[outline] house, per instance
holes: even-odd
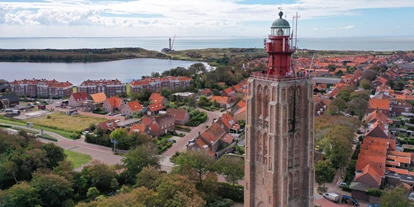
[[[164,109],[164,105],[161,103],[153,103],[155,104],[150,104],[146,109],[146,114],[149,116],[151,116],[159,114],[160,111]]]
[[[224,148],[229,145],[233,142],[234,138],[231,134],[227,133],[217,122],[213,124],[209,127],[209,128],[202,132],[199,132],[199,134],[196,138],[192,140],[187,144],[187,148],[190,150],[197,151],[206,151],[210,156],[214,157],[218,157],[217,153],[220,149]]]
[[[229,97],[234,95],[235,93],[235,89],[234,91],[233,87],[229,87],[225,89],[221,92],[222,96],[226,96]]]
[[[118,112],[122,111],[122,110],[125,106],[126,105],[124,101],[120,98],[118,96],[114,96],[106,99],[103,104],[103,109],[108,112]]]
[[[136,100],[137,101],[133,101],[129,102],[121,109],[121,113],[126,116],[131,116],[135,113],[138,113],[143,110],[143,108],[141,104]]]
[[[212,99],[211,97],[210,102],[214,102],[215,101],[220,104],[220,108],[221,107],[229,108],[231,106],[229,102],[229,98],[225,96],[212,96]]]
[[[152,136],[156,137],[167,134],[169,132],[173,132],[175,129],[175,118],[168,114],[167,114],[155,117],[144,117],[142,120],[142,124],[147,125],[149,129],[149,134]]]
[[[411,113],[412,107],[412,105],[406,101],[404,100],[392,100],[390,103],[391,110],[390,112],[392,116],[397,116],[402,114],[400,113]]]
[[[370,113],[374,111],[374,110],[378,110],[382,112],[384,115],[389,116],[390,112],[390,100],[384,99],[373,99],[373,98],[369,100],[369,104],[367,112]]]
[[[108,97],[126,94],[126,84],[123,83],[117,79],[113,80],[109,80],[101,79],[99,80],[87,80],[77,87],[78,88],[78,92],[85,92],[88,94],[93,94],[102,92],[108,96]]]
[[[95,104],[102,104],[106,101],[107,97],[105,94],[106,93],[101,92],[101,93],[92,94],[90,95]]]
[[[0,94],[3,93],[10,92],[11,90],[11,88],[9,82],[8,82],[5,80],[0,79]]]
[[[242,108],[246,107],[246,102],[242,100],[238,102],[231,110],[231,114],[235,114],[235,112],[236,112]]]
[[[116,129],[117,127],[118,129],[117,121],[115,120],[109,120],[102,122],[98,124],[97,123],[97,127],[105,131],[105,132],[110,131],[110,132]]]
[[[175,124],[178,125],[185,125],[190,119],[190,117],[187,111],[187,110],[180,109],[176,109],[168,108],[166,112],[175,118]]]
[[[0,109],[10,108],[15,106],[19,105],[19,97],[16,95],[12,94],[10,95],[5,95],[0,97]]]
[[[238,121],[242,120],[246,120],[247,111],[246,110],[246,102],[242,100],[235,105],[231,111],[231,112],[236,120]]]
[[[136,124],[132,125],[129,131],[129,134],[136,133],[147,134],[151,133],[150,132],[148,125],[144,124]]]
[[[163,96],[159,93],[152,93],[149,99],[152,104],[160,104],[164,105],[168,103],[168,100]]]
[[[68,101],[68,106],[73,107],[79,107],[83,105],[88,99],[88,94],[85,92],[79,92],[77,93],[73,93],[70,97]]]
[[[168,77],[152,78],[145,78],[141,80],[133,80],[130,82],[131,92],[137,93],[142,91],[145,90],[149,90],[156,91],[162,88],[168,89],[171,90],[180,88],[182,89],[187,87],[190,86],[193,80],[192,78],[180,76],[166,76]]]
[[[219,118],[216,123],[220,125],[226,132],[231,133],[238,134],[242,132],[243,130],[238,122],[230,113],[225,113],[227,114],[224,114],[220,117]]]
[[[213,95],[213,93],[211,89],[207,88],[208,89],[200,89],[198,95],[199,96],[204,96],[209,97]]]

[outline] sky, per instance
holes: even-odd
[[[299,15],[298,34],[302,37],[360,37],[383,36],[414,36],[414,0],[123,0],[119,1],[109,0],[0,0],[0,37],[103,37],[178,36],[265,36],[270,33],[270,27],[273,21],[278,18],[279,8],[283,10],[285,17],[290,23],[297,11]]]

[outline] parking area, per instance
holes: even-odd
[[[18,116],[14,117],[15,119],[24,120],[33,118],[37,118],[45,116],[49,114],[51,114],[51,112],[47,111],[40,110],[38,111],[24,112],[22,113]]]

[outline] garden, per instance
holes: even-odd
[[[189,112],[190,120],[187,124],[186,122],[186,126],[197,126],[203,123],[207,120],[208,117],[206,112],[200,112],[200,111],[196,109],[192,109],[192,111],[190,107]]]
[[[34,123],[33,124],[61,130],[69,132],[80,132],[86,129],[92,124],[96,124],[101,122],[106,121],[106,119],[88,116],[80,115],[76,115],[70,116],[66,115],[63,113],[52,113],[50,115],[38,118],[30,119],[30,121]]]

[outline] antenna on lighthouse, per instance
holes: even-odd
[[[297,35],[297,28],[298,20],[300,17],[298,14],[298,12],[296,12],[296,16],[295,14],[294,19],[296,19],[295,28],[295,46],[294,46],[296,50],[297,46],[297,40],[298,42]]]

